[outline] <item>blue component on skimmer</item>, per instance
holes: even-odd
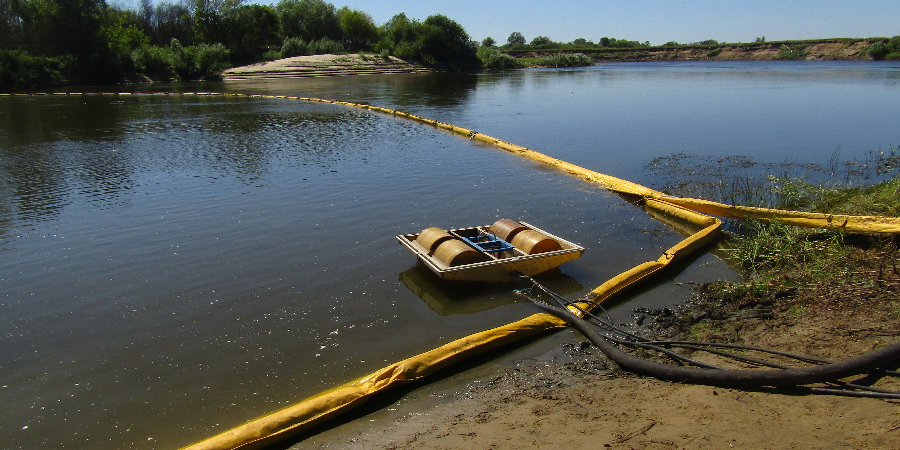
[[[465,237],[466,240],[483,251],[488,253],[504,251],[505,250],[510,250],[514,248],[514,246],[492,234],[484,234],[479,236],[469,237]]]

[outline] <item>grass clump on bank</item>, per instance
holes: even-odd
[[[708,293],[732,299],[737,294],[745,298],[791,298],[801,302],[841,304],[855,299],[878,300],[900,303],[896,288],[900,285],[900,253],[897,236],[891,235],[849,233],[839,230],[825,230],[801,228],[773,223],[748,222],[726,240],[723,247],[733,263],[744,272],[746,281],[714,283],[706,288]],[[816,212],[855,215],[900,216],[900,177],[887,181],[870,187],[833,189],[804,187],[805,196],[795,196],[793,202],[781,206],[787,208],[801,208]]]
[[[848,351],[848,347],[857,346],[851,353],[856,354],[884,344],[884,330],[893,330],[900,325],[900,254],[897,235],[850,233],[837,230],[810,229],[770,223],[743,222],[721,245],[726,260],[744,274],[742,281],[722,281],[703,284],[694,299],[674,314],[657,313],[653,325],[661,336],[707,341],[749,343],[769,342],[793,352],[825,356]],[[900,205],[900,177],[866,188],[826,188],[804,189],[815,194],[805,198],[805,210],[860,215],[895,215]],[[780,206],[790,208],[796,205],[789,202]]]

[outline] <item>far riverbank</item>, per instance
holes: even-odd
[[[589,56],[598,62],[675,61],[707,61],[711,60],[732,61],[766,61],[783,59],[800,60],[873,60],[867,50],[876,39],[826,39],[826,40],[759,43],[722,44],[710,46],[692,45],[663,46],[646,48],[567,50],[562,51],[568,53],[580,52]],[[503,52],[518,58],[537,57],[562,52],[551,50],[520,50]]]
[[[597,62],[712,61],[769,61],[785,59],[796,60],[843,60],[872,61],[867,49],[876,39],[828,39],[830,40],[737,44],[725,44],[713,47],[699,46],[681,46],[626,49],[552,50],[511,50],[502,52],[520,59],[535,58],[560,53],[582,53]],[[287,58],[228,69],[220,74],[226,80],[275,79],[362,75],[381,75],[431,72],[436,69],[415,62],[405,61],[392,56],[380,56],[372,54],[329,54]]]

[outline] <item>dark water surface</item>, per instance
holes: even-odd
[[[563,266],[564,277],[547,284],[570,297],[580,296],[615,274],[657,256],[682,237],[621,198],[559,172],[430,127],[371,112],[332,105],[246,98],[158,96],[110,97],[47,97],[0,97],[0,405],[0,436],[4,448],[173,448],[190,443],[384,366],[460,337],[530,315],[536,310],[510,293],[512,286],[447,288],[421,272],[392,236],[433,226],[450,227],[490,224],[501,216],[527,221],[587,247],[584,257]],[[698,157],[744,155],[768,162],[796,161],[826,164],[837,147],[847,158],[900,143],[900,70],[886,63],[716,64],[615,64],[574,71],[534,70],[502,74],[444,74],[320,79],[162,87],[166,89],[268,93],[340,99],[398,108],[504,139],[598,171],[658,187],[660,182],[645,166],[656,157],[684,153]],[[669,305],[684,300],[691,288],[671,281],[700,282],[735,276],[725,263],[707,254],[619,303],[613,314],[623,321],[632,307]]]

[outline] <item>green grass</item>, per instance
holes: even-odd
[[[870,290],[878,288],[879,279],[886,273],[897,273],[897,243],[893,235],[861,234],[847,233],[843,231],[811,229],[773,223],[745,222],[723,242],[722,247],[728,255],[730,263],[743,272],[747,281],[735,283],[721,283],[717,285],[717,295],[723,297],[748,296],[765,297],[787,290],[806,291],[820,289],[824,286],[852,283],[856,289]],[[779,206],[790,208],[801,202],[810,211],[839,214],[900,216],[900,179],[896,178],[876,185],[862,188],[831,189],[799,184],[792,186],[788,183],[781,184],[783,189],[802,191],[803,195],[793,194],[786,197],[788,202]],[[869,274],[872,279],[861,278],[858,274]],[[820,295],[831,295],[825,291]]]

